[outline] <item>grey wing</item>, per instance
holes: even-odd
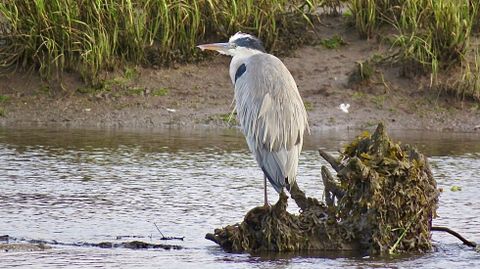
[[[246,66],[246,73],[238,79],[235,85],[235,95],[238,118],[250,149],[254,154],[258,163],[278,193],[286,184],[285,179],[288,178],[290,185],[295,180],[299,157],[303,144],[303,134],[308,129],[307,114],[303,103],[294,80],[290,73],[279,59],[269,54],[258,54],[251,57],[245,62]]]

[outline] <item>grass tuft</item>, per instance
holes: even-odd
[[[166,88],[158,88],[160,89],[156,89],[152,91],[152,95],[155,96],[167,96],[169,94],[169,90]]]
[[[352,21],[361,37],[368,38],[372,37],[374,32],[377,28],[378,20],[379,22],[379,17],[377,12],[375,0],[351,0],[349,7],[351,14]]]
[[[394,44],[400,48],[399,56],[399,60],[423,70],[431,73],[434,78],[437,75],[440,69],[444,70],[453,65],[460,63],[468,48],[473,22],[478,8],[474,6],[467,1],[455,0],[424,0],[420,1],[410,0],[406,0],[398,18],[394,18],[393,24],[398,31]]]
[[[440,78],[438,83],[435,88],[440,92],[444,91],[447,93],[452,94],[462,99],[462,100],[468,98],[480,102],[480,52],[478,47],[467,54],[468,58],[462,64],[461,68],[457,69],[455,73],[451,74],[445,74]]]
[[[342,37],[338,35],[334,35],[333,37],[321,40],[320,44],[326,48],[329,49],[338,49],[339,47],[347,45],[347,44],[343,39]]]
[[[272,1],[236,0],[230,1],[222,0],[89,0],[33,0],[29,1],[0,1],[0,66],[5,67],[18,66],[25,69],[33,68],[38,70],[44,78],[59,78],[62,72],[72,70],[81,73],[86,81],[97,83],[99,79],[99,74],[104,70],[114,69],[119,63],[130,62],[137,64],[166,65],[174,62],[191,61],[201,56],[195,45],[205,40],[225,38],[237,31],[245,31],[256,35],[263,40],[269,49],[275,49],[277,42],[288,29],[298,30],[298,26],[311,24],[310,18],[317,8],[336,1],[330,0],[276,0]]]
[[[11,98],[8,96],[4,95],[0,95],[0,103],[2,103],[6,102]]]
[[[379,33],[381,25],[392,25],[395,31],[393,45],[396,50],[393,60],[402,65],[404,74],[430,74],[430,87],[436,83],[439,72],[445,71],[460,64],[465,66],[463,80],[468,81],[463,88],[467,95],[473,96],[478,92],[474,72],[469,71],[475,66],[465,65],[466,56],[469,49],[472,32],[478,25],[480,3],[477,1],[457,0],[384,0],[380,1],[370,0],[351,0],[349,6],[352,16],[353,22],[361,36],[370,38]]]
[[[314,110],[314,106],[312,102],[306,101],[304,101],[304,104],[305,110],[309,112]]]

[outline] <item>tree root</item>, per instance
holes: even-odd
[[[446,232],[454,236],[463,242],[463,244],[467,245],[467,246],[475,248],[477,247],[477,243],[466,239],[458,233],[446,227],[436,226],[432,226],[431,229],[431,231],[437,231]]]

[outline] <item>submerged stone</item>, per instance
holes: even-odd
[[[51,247],[47,245],[43,244],[25,243],[0,243],[0,252],[22,252],[41,251],[51,249]]]

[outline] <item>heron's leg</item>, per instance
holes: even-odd
[[[265,174],[264,176],[264,204],[266,207],[270,205],[268,203],[267,192],[267,178]]]

